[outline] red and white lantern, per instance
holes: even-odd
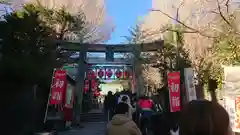
[[[122,78],[123,73],[122,72],[120,69],[117,69],[115,73],[116,77],[118,78]]]
[[[108,78],[108,79],[112,77],[113,73],[114,72],[110,69],[107,69],[106,71],[106,75]]]
[[[96,76],[94,70],[90,69],[89,71],[88,69],[88,79],[94,79]]]
[[[101,69],[99,69],[98,73],[97,73],[99,78],[103,78],[104,74],[104,71]]]
[[[124,73],[124,78],[129,78],[129,72],[128,71],[124,71],[123,75]]]

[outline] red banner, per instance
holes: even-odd
[[[235,114],[236,112],[235,117],[235,126],[236,130],[238,130],[239,132],[240,128],[240,97],[237,97],[235,100]]]
[[[61,104],[63,102],[67,85],[67,75],[65,70],[57,70],[54,72],[52,85],[51,90],[51,95],[49,103],[53,105],[54,104]]]
[[[180,106],[181,101],[180,92],[181,91],[180,88],[180,72],[170,72],[168,75],[168,84],[169,90],[170,106],[170,110],[171,112],[175,112],[180,111],[181,107]]]

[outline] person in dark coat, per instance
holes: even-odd
[[[171,127],[169,120],[169,118],[164,114],[155,114],[157,115],[153,115],[151,118],[151,127],[153,134],[154,135],[170,135],[170,131]]]
[[[113,94],[110,90],[105,98],[104,103],[104,108],[105,112],[108,116],[108,119],[111,119],[114,113],[115,106],[117,105],[117,99]]]
[[[167,110],[166,105],[167,107],[165,100],[167,99],[168,101],[168,96],[166,96],[165,92],[167,91],[167,87],[165,86],[157,90],[157,94],[155,95],[153,95],[152,99],[154,103],[154,105],[157,111],[160,112],[166,112]]]

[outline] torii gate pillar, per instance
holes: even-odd
[[[77,109],[73,112],[75,112],[74,117],[75,117],[74,120],[75,124],[80,124],[80,118],[82,110],[83,93],[84,89],[84,84],[85,74],[87,70],[87,65],[86,61],[87,55],[87,47],[85,46],[81,46],[80,52],[80,56],[78,64],[77,80],[77,84],[75,90],[75,96],[76,94],[75,103],[75,107],[73,108]]]
[[[134,61],[132,67],[133,65],[133,77],[135,85],[134,86],[133,91],[135,91],[138,97],[141,95],[143,95],[145,91],[144,88],[144,83],[142,75],[142,65],[141,56],[140,56],[142,51],[142,47],[140,46],[136,46],[138,47],[135,47],[133,51],[134,57]]]

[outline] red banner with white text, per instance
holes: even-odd
[[[181,91],[180,88],[180,72],[170,72],[168,75],[168,84],[169,90],[170,106],[170,111],[172,112],[176,112],[181,110],[181,106],[180,105],[181,101],[180,92]]]
[[[53,77],[53,79],[51,87],[51,95],[49,103],[52,105],[55,104],[59,104],[63,103],[66,89],[67,87],[67,74],[65,70],[55,70]]]
[[[236,97],[235,102],[235,123],[234,121],[235,125],[234,123],[235,129],[235,131],[238,132],[240,131],[240,97],[238,97],[240,96]]]

